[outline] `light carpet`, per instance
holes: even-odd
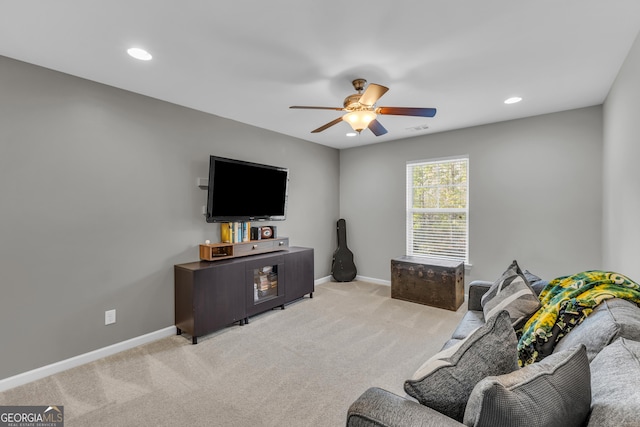
[[[307,297],[287,306],[285,310],[274,310],[251,318],[249,325],[229,327],[200,339],[196,346],[185,336],[169,337],[0,393],[0,405],[64,405],[65,426],[339,426],[345,425],[347,408],[368,387],[377,386],[404,396],[403,383],[429,357],[438,352],[466,311],[466,304],[455,312],[389,298],[391,287],[358,281],[344,283],[330,282],[317,286],[313,299]]]

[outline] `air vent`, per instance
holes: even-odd
[[[424,124],[418,126],[406,128],[406,130],[412,132],[416,132],[423,131],[429,129],[429,128],[428,124]]]

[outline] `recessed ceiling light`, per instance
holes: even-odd
[[[354,137],[358,135],[356,132],[350,132],[345,135],[349,137]]]
[[[152,59],[152,55],[150,53],[143,49],[139,48],[131,48],[127,50],[127,53],[134,58],[141,60],[147,61]]]
[[[515,96],[517,97],[511,97],[505,100],[504,103],[507,104],[512,104],[517,103],[523,100],[521,99],[523,98]]]

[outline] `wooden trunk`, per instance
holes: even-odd
[[[391,297],[397,299],[423,304],[455,311],[464,303],[464,262],[418,257],[402,256],[391,260]]]

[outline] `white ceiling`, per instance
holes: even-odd
[[[243,0],[229,1],[199,0],[0,0],[0,55],[10,57],[302,139],[337,148],[345,148],[580,107],[601,104],[640,29],[640,0],[547,0],[527,1],[501,0],[396,0],[392,1],[306,0]],[[341,115],[340,111],[288,109],[292,105],[342,107],[342,100],[354,91],[350,81],[359,77],[391,88],[376,105],[400,107],[436,107],[439,113],[433,118],[387,116],[378,117],[390,133],[376,138],[368,129],[356,137],[346,137],[349,126],[342,122],[317,135],[309,132]],[[145,63],[128,57],[125,50],[133,46],[146,48],[155,58]],[[517,94],[525,99],[514,105],[504,105],[503,100]]]

